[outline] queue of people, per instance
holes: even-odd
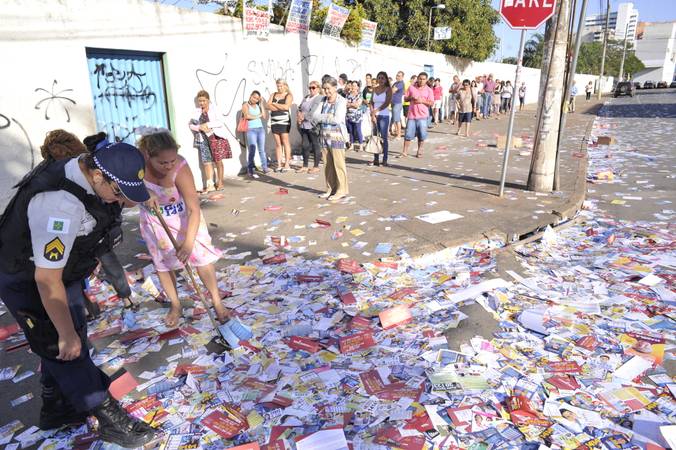
[[[425,71],[410,77],[407,82],[404,71],[397,72],[394,79],[382,70],[374,77],[367,73],[364,82],[349,79],[345,73],[335,78],[326,74],[321,81],[311,80],[298,106],[294,104],[294,96],[285,80],[276,79],[276,89],[266,101],[259,90],[252,91],[241,109],[241,117],[237,130],[247,154],[245,166],[247,177],[254,179],[273,171],[281,174],[293,170],[297,173],[318,173],[322,162],[326,163],[327,199],[336,201],[348,194],[344,151],[366,151],[374,154],[369,166],[389,166],[390,140],[404,139],[402,153],[396,157],[408,157],[412,140],[417,142],[415,157],[422,157],[428,130],[446,121],[458,125],[457,136],[469,136],[471,121],[497,118],[510,112],[518,95],[520,111],[525,104],[526,84],[515,87],[512,82],[496,79],[490,74],[463,80],[454,75],[446,91],[440,78],[429,77]],[[201,91],[196,96],[198,108],[190,122],[203,171],[203,192],[223,189],[223,159],[232,158],[232,153],[224,138],[225,130],[215,106],[211,104],[208,93]],[[302,164],[292,168],[292,150],[289,137],[293,123],[301,136],[300,152]],[[268,125],[275,144],[274,160],[270,160],[265,150]],[[334,79],[338,100],[327,101],[327,92],[332,92]],[[261,162],[257,169],[256,154]]]

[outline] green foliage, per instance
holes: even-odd
[[[366,14],[362,5],[358,4],[351,8],[350,9],[350,13],[346,22],[341,32],[341,36],[349,45],[357,45],[361,41],[362,33],[362,19],[366,19]]]
[[[581,46],[577,64],[577,72],[580,73],[599,75],[603,50],[603,46],[602,42],[593,42],[589,43],[583,43]],[[618,77],[622,56],[624,42],[620,41],[609,40],[607,46],[605,69],[605,75]],[[644,64],[636,57],[630,43],[628,43],[624,67],[625,74],[633,74],[645,68]]]
[[[350,15],[340,35],[350,44],[355,45],[361,41],[361,20],[365,19],[377,22],[376,42],[395,46],[425,50],[428,44],[429,16],[431,6],[443,4],[446,9],[434,9],[432,16],[432,26],[450,26],[452,30],[452,39],[440,41],[430,40],[430,50],[452,56],[464,57],[478,61],[486,60],[494,51],[499,43],[493,31],[493,26],[499,22],[499,14],[493,8],[490,0],[334,0],[336,4],[350,8]],[[321,0],[313,0],[313,8],[310,29],[318,32],[322,31],[328,9]],[[290,0],[274,0],[273,5],[273,22],[283,25]],[[241,1],[233,14],[236,18],[242,16]],[[218,13],[230,15],[228,11]]]
[[[433,2],[428,0],[350,0],[349,5],[361,4],[366,12],[368,19],[378,22],[377,42],[390,45],[425,50],[427,46],[430,6],[444,4],[446,9],[435,9],[432,14],[432,26],[451,26],[453,35],[450,40],[437,41],[431,40],[430,50],[448,55],[468,58],[479,61],[487,59],[494,51],[499,41],[493,31],[493,25],[499,22],[499,15],[493,8],[490,0],[446,0]]]
[[[512,64],[516,65],[518,61],[516,57],[505,57],[507,58],[503,58],[501,62],[505,64]]]
[[[524,47],[523,62],[523,66],[534,68],[541,68],[544,55],[544,37],[541,33],[536,33],[529,38],[525,43]]]

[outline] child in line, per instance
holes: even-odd
[[[212,245],[208,229],[200,208],[198,195],[195,188],[193,175],[185,159],[178,154],[178,146],[172,135],[167,131],[162,131],[144,136],[138,141],[138,147],[144,155],[146,162],[145,184],[151,195],[151,202],[155,202],[180,248],[176,251],[155,214],[149,208],[141,208],[140,219],[140,229],[152,258],[163,289],[171,303],[171,308],[165,319],[167,327],[172,328],[177,327],[182,311],[177,292],[175,270],[181,270],[187,261],[196,269],[202,282],[209,292],[218,319],[223,323],[230,314],[222,304],[218,288],[214,263],[221,257],[221,252]]]

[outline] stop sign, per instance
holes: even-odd
[[[513,29],[536,29],[554,14],[556,0],[501,0],[500,13],[509,26]]]

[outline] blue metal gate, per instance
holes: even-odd
[[[105,131],[111,141],[134,143],[138,137],[138,130],[147,127],[169,127],[161,54],[115,50],[87,49],[87,60],[96,118],[97,131]]]

